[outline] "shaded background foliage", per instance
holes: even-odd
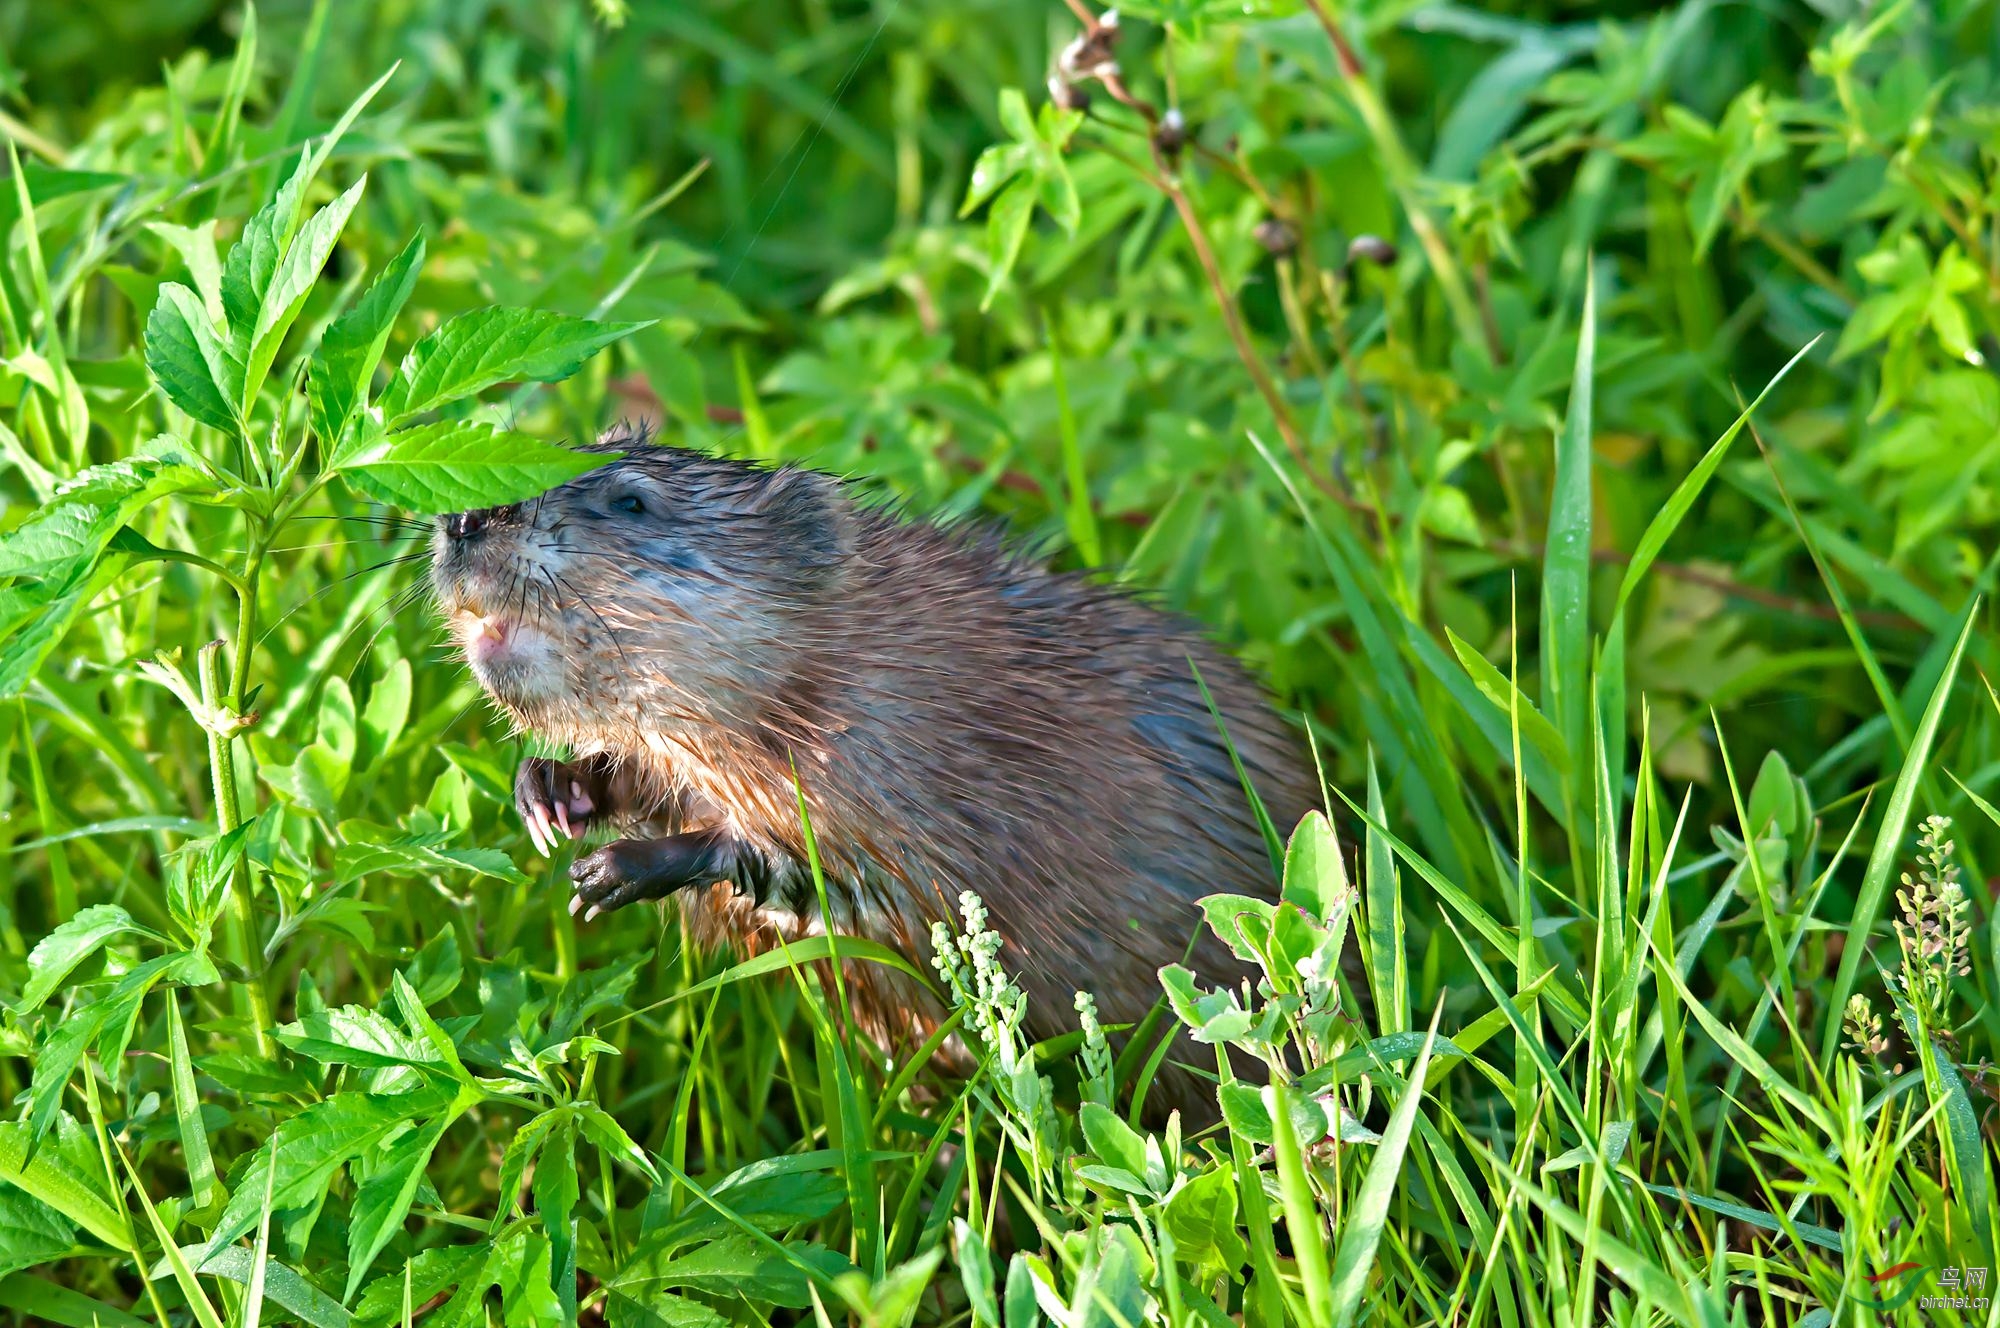
[[[1981,4],[1363,5],[1336,14],[1359,63],[1346,67],[1312,7],[1163,0],[1128,6],[1116,54],[1133,97],[1184,116],[1189,145],[1160,157],[1143,118],[1091,83],[1091,117],[1039,168],[1037,212],[1015,257],[993,213],[963,208],[982,152],[1059,131],[1006,115],[1007,88],[1036,110],[1078,19],[1063,6],[1020,3],[551,4],[430,0],[264,5],[241,130],[206,140],[243,27],[239,8],[188,0],[142,7],[0,0],[0,128],[31,162],[121,177],[39,208],[72,380],[18,358],[0,376],[19,456],[61,475],[172,425],[136,349],[162,279],[187,279],[180,248],[146,219],[234,227],[283,175],[283,154],[398,60],[401,68],[335,157],[342,184],[365,168],[371,185],[301,325],[317,325],[421,229],[431,252],[390,357],[449,314],[495,303],[656,322],[553,391],[509,399],[523,429],[577,439],[624,414],[660,419],[669,439],[864,476],[927,511],[999,513],[1062,561],[1096,564],[1197,614],[1258,664],[1312,726],[1334,785],[1360,796],[1374,756],[1394,828],[1517,924],[1498,858],[1516,795],[1502,677],[1517,649],[1523,695],[1565,724],[1545,674],[1541,588],[1587,285],[1598,309],[1587,531],[1591,619],[1623,664],[1603,697],[1619,806],[1642,732],[1661,781],[1694,788],[1691,827],[1735,823],[1720,737],[1743,787],[1775,752],[1836,840],[1865,805],[1880,806],[1940,677],[1953,689],[1922,801],[1958,817],[1979,932],[1969,1006],[1990,1046],[2000,939],[1977,863],[1991,842],[1962,786],[1991,799],[2000,750],[1975,669],[1946,675],[1961,623],[1974,623],[1966,658],[1989,675],[2000,440],[2000,120],[1992,113],[1996,11]],[[263,599],[256,785],[286,807],[299,888],[316,856],[422,813],[482,846],[520,844],[503,796],[511,756],[395,564],[404,536],[341,521],[373,510],[340,497],[309,515]],[[29,685],[8,746],[13,840],[206,807],[201,739],[127,662],[233,628],[192,568],[172,566],[95,613]],[[787,1102],[778,1069],[797,994],[729,992],[700,1041],[686,1003],[638,1018],[660,1054],[600,1063],[594,1087],[649,1149],[678,1137],[718,1168],[784,1147],[819,1107]],[[388,980],[357,953],[416,954],[448,922],[463,951],[568,976],[631,952],[630,932],[573,933],[512,869],[474,880],[364,880],[341,904],[301,911],[283,963],[347,999],[377,1001]],[[82,902],[157,896],[162,868],[87,837],[11,856],[5,943],[16,957]],[[1823,338],[1774,390],[1612,627],[1625,563],[1675,488],[1764,385],[1813,337]],[[1454,1018],[1487,1008],[1434,907],[1407,909],[1418,1008],[1444,991]],[[1588,955],[1577,841],[1543,826],[1553,895],[1526,921],[1557,959]],[[1341,584],[1254,435],[1286,458],[1312,512],[1367,551],[1359,588]],[[1738,1011],[1758,999],[1770,958],[1734,931],[1701,973]],[[1811,990],[1842,958],[1840,926],[1801,930],[1799,1016],[1814,1037],[1835,1018]],[[631,1001],[654,1004],[708,970],[666,931]],[[1684,921],[1743,853],[1740,825],[1673,880]],[[160,508],[144,528],[156,544],[229,549],[226,519]],[[1568,743],[1573,783],[1535,796],[1558,819],[1587,805],[1587,743]],[[1826,855],[1800,816],[1784,868],[1802,889]],[[32,280],[15,248],[0,273],[14,310],[33,308]],[[1819,916],[1847,919],[1859,879],[1832,878]],[[21,463],[1,481],[15,513],[40,497]],[[1417,630],[1371,654],[1369,612]],[[727,1062],[732,1029],[757,1064]]]

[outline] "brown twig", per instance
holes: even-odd
[[[1161,150],[1158,138],[1160,119],[1157,109],[1127,88],[1110,52],[1116,30],[1090,14],[1080,0],[1066,0],[1087,29],[1071,51],[1087,50],[1087,60],[1066,51],[1058,73],[1064,79],[1087,77],[1098,82],[1114,100],[1141,116],[1148,126],[1147,141],[1154,169],[1147,181],[1167,195],[1174,206],[1219,309],[1232,344],[1272,416],[1276,428],[1288,451],[1317,488],[1342,501],[1351,501],[1336,483],[1312,464],[1301,433],[1277,385],[1252,342],[1191,198],[1183,187],[1173,161]]]

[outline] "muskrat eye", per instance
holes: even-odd
[[[643,502],[636,494],[621,494],[610,502],[610,506],[615,510],[635,515],[643,515],[645,510]]]

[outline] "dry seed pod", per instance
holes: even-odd
[[[1349,267],[1363,262],[1386,268],[1395,265],[1400,253],[1395,245],[1379,236],[1365,234],[1354,237],[1348,248],[1347,263]]]
[[[1092,100],[1085,89],[1070,81],[1059,71],[1049,76],[1048,87],[1051,101],[1062,110],[1086,112]]]
[[[1279,217],[1268,217],[1255,228],[1254,236],[1266,251],[1275,257],[1286,257],[1295,249],[1298,241],[1297,230],[1288,222]]]

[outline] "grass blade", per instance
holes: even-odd
[[[1346,1215],[1332,1270],[1332,1323],[1343,1328],[1355,1321],[1380,1241],[1424,1092],[1426,1075],[1443,1008],[1442,999],[1436,1007],[1425,1042],[1353,1202]]]
[[[1592,507],[1593,380],[1596,343],[1596,299],[1594,269],[1587,276],[1568,416],[1557,442],[1542,591],[1543,708],[1560,733],[1569,757],[1572,804],[1578,801],[1577,773],[1587,769],[1588,738],[1589,589]]]
[[[1960,662],[1978,615],[1969,612],[1948,661],[1910,743],[1900,771],[1887,803],[1847,930],[1843,954],[1832,992],[1823,1008],[1831,1013],[1825,1022],[1820,1053],[1821,1065],[1831,1065],[1840,1034],[1839,1012],[1844,1009],[1866,954],[1869,937],[1880,914],[1897,860],[1903,852],[1918,784],[1923,777]]]

